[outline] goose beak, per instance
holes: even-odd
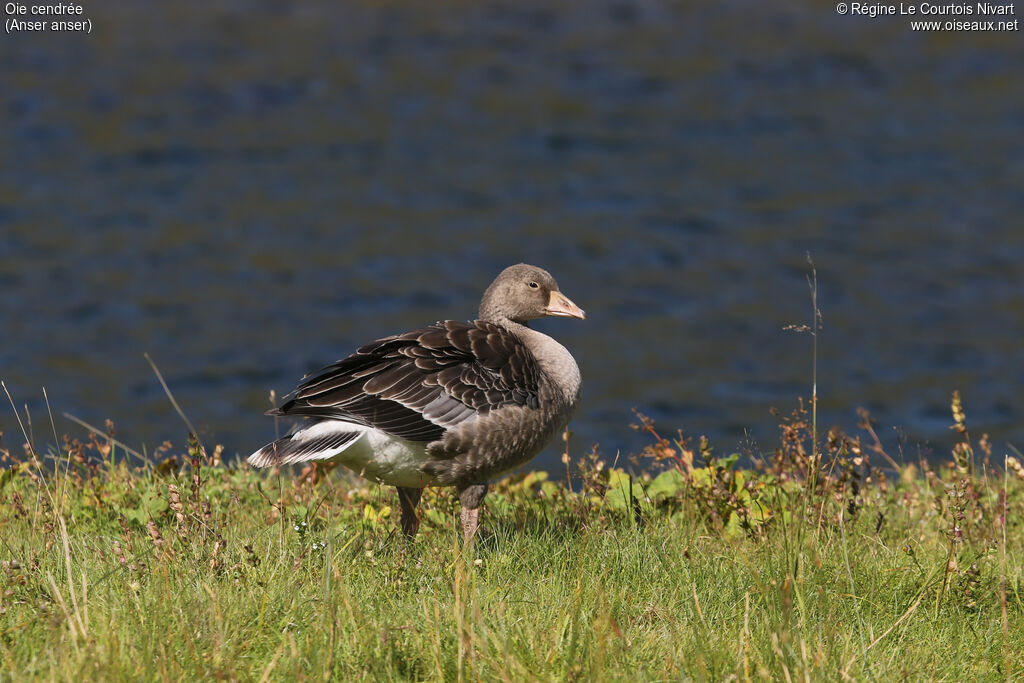
[[[551,291],[548,306],[544,309],[547,316],[570,317],[581,319],[585,319],[585,312],[559,291]]]

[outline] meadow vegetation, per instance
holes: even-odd
[[[179,449],[167,443],[148,455],[133,452],[118,441],[112,423],[83,440],[65,437],[45,454],[7,433],[0,451],[0,679],[147,680],[717,680],[1020,680],[1024,673],[1024,471],[1018,457],[996,453],[986,436],[972,440],[958,395],[951,405],[958,444],[943,464],[908,458],[899,445],[885,445],[865,412],[852,436],[835,429],[816,439],[816,425],[802,407],[781,419],[779,444],[768,453],[719,456],[706,439],[664,438],[652,422],[640,415],[636,427],[650,434],[651,444],[630,463],[612,463],[595,448],[573,456],[568,437],[558,481],[536,472],[501,481],[486,500],[481,537],[465,548],[457,531],[457,498],[447,490],[431,490],[423,497],[421,534],[410,544],[397,531],[395,490],[361,483],[321,467],[258,473],[191,438]]]

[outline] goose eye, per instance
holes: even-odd
[[[528,283],[528,287],[535,289],[539,288],[539,286],[537,282],[532,281]]]

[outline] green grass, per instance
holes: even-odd
[[[446,491],[428,492],[422,504],[424,527],[411,545],[395,533],[397,498],[392,489],[360,486],[334,474],[313,482],[290,471],[266,474],[223,464],[194,444],[172,457],[173,447],[137,468],[114,456],[114,441],[96,436],[87,443],[65,442],[47,465],[0,450],[9,468],[0,474],[0,679],[140,680],[534,680],[1019,680],[1024,674],[1024,481],[962,459],[919,476],[912,465],[888,479],[868,462],[869,447],[844,435],[830,434],[815,491],[805,489],[809,431],[798,414],[784,422],[782,444],[753,471],[740,471],[734,458],[716,459],[706,442],[695,452],[682,440],[663,440],[643,421],[656,440],[644,455],[671,467],[656,480],[638,481],[602,465],[596,455],[584,458],[575,493],[536,475],[503,482],[486,499],[483,534],[467,553],[456,530],[457,500]]]

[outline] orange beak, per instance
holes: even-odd
[[[559,291],[551,291],[548,305],[545,309],[545,313],[549,316],[566,317],[571,317],[581,319],[585,319],[585,312]]]

